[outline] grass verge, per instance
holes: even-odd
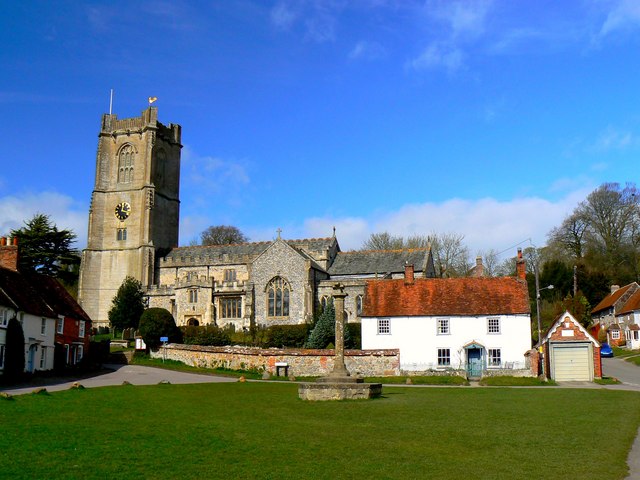
[[[408,379],[411,384],[434,385],[469,385],[469,382],[465,378],[458,376],[395,376],[391,377],[365,377],[365,382],[370,383],[395,384],[407,384]]]
[[[594,382],[601,385],[607,385],[618,384],[622,383],[617,379],[612,377],[607,377],[605,376],[599,379],[594,379]]]
[[[419,478],[468,478],[470,471],[477,478],[506,479],[520,478],[621,479],[627,475],[626,458],[640,423],[639,392],[578,389],[413,389],[385,387],[383,398],[374,401],[304,402],[298,399],[296,384],[264,383],[229,383],[220,384],[125,386],[55,392],[48,395],[25,395],[3,402],[0,411],[0,460],[3,476],[10,478],[161,478],[201,479],[258,478],[264,479]],[[608,442],[593,442],[603,431],[614,432]],[[624,411],[625,415],[610,415],[610,411]]]
[[[224,376],[233,377],[238,377],[243,376],[249,379],[261,379],[263,375],[259,372],[243,370],[234,370],[222,368],[218,368],[214,369],[201,367],[191,366],[179,361],[169,359],[165,360],[153,358],[147,355],[136,353],[133,358],[132,364],[161,368],[169,370],[203,374]]]
[[[549,386],[558,385],[553,380],[542,380],[536,377],[525,377],[503,376],[495,376],[493,377],[483,377],[479,383],[483,386]]]

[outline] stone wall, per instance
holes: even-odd
[[[251,370],[266,371],[275,376],[277,363],[283,362],[288,364],[288,374],[296,376],[322,376],[332,372],[333,366],[334,350],[272,349],[265,349],[246,347],[211,347],[175,344],[169,344],[166,348],[166,358],[179,361],[189,365],[211,368],[227,368],[237,370]],[[400,350],[345,350],[345,364],[352,375],[359,374],[365,376],[391,376],[400,374]],[[162,358],[165,352],[164,347],[150,355],[154,358]]]

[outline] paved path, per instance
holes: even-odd
[[[237,378],[215,376],[182,372],[138,365],[117,365],[105,365],[105,372],[90,377],[78,379],[41,379],[36,383],[20,388],[4,388],[0,390],[13,395],[28,393],[41,386],[50,391],[57,391],[69,389],[76,380],[86,388],[120,385],[125,381],[135,385],[150,385],[157,384],[163,381],[167,381],[173,384],[209,383],[228,382],[237,382]]]

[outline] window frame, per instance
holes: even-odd
[[[46,335],[46,320],[48,320],[44,317],[41,317],[41,326],[40,331],[41,335]]]
[[[491,348],[487,350],[487,366],[493,368],[497,368],[501,367],[502,363],[501,348]]]
[[[291,290],[290,285],[285,279],[279,276],[276,276],[269,281],[266,288],[265,295],[267,315],[267,318],[288,318],[290,315]]]
[[[450,335],[451,331],[450,318],[442,317],[441,318],[437,318],[436,327],[437,331],[437,335]]]
[[[5,345],[4,344],[0,344],[0,370],[3,370],[4,368],[5,349]]]
[[[58,318],[56,325],[56,334],[62,335],[63,333],[64,335],[64,318]]]
[[[224,297],[220,299],[220,318],[225,319],[238,319],[242,318],[242,297]]]
[[[196,288],[189,288],[188,291],[188,303],[193,304],[199,303],[198,302],[198,289]]]
[[[390,323],[390,319],[388,318],[378,318],[377,321],[376,327],[377,335],[389,335],[391,334]]]
[[[437,349],[437,363],[438,367],[451,367],[451,348],[442,347]]]
[[[362,316],[363,302],[363,296],[361,295],[357,295],[355,300],[356,306],[356,314],[357,318]]]
[[[44,370],[46,366],[46,361],[47,347],[45,346],[41,346],[40,349],[41,349],[41,353],[39,367],[40,370]]]
[[[500,317],[488,317],[487,320],[487,333],[491,335],[494,335],[501,334],[501,324]],[[493,326],[492,322],[495,322]]]
[[[116,240],[119,241],[126,241],[127,239],[127,228],[125,227],[121,227],[117,228]]]
[[[620,330],[614,329],[612,329],[611,332],[611,336],[612,340],[619,340],[620,338]]]
[[[0,327],[5,327],[8,325],[9,317],[9,310],[5,308],[0,308]]]
[[[224,272],[224,282],[236,282],[237,280],[237,270],[235,269],[225,269]]]
[[[79,335],[78,333],[79,338],[84,338],[86,333],[86,328],[85,321],[80,321],[79,324]]]

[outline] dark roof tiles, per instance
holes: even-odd
[[[429,253],[429,248],[422,248],[420,249],[391,250],[352,251],[348,252],[339,252],[328,271],[330,275],[349,275],[378,274],[383,275],[387,273],[398,273],[403,272],[406,264],[414,265],[415,271],[420,273],[424,269]]]

